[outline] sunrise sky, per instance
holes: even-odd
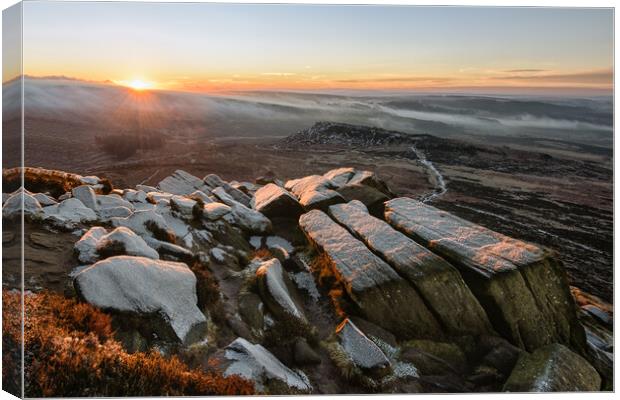
[[[270,89],[315,90],[346,89],[476,91],[550,93],[610,94],[613,78],[613,13],[611,9],[475,8],[448,8],[347,6],[119,3],[25,2],[24,7],[24,74],[38,76],[59,75],[95,81],[109,81],[127,85],[136,81],[148,88],[195,91],[214,91]]]

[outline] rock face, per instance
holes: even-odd
[[[386,263],[370,251],[363,243],[356,239],[346,230],[321,211],[314,210],[300,216],[300,227],[312,244],[320,251],[325,253],[331,262],[332,273],[340,280],[351,299],[357,306],[366,319],[383,327],[402,337],[429,336],[440,335],[441,331],[438,323],[416,291]]]
[[[24,217],[39,217],[42,213],[42,209],[41,205],[35,197],[25,192],[23,194],[19,191],[7,198],[2,208],[3,218],[7,218],[9,219],[21,217],[22,209],[22,203],[23,206]]]
[[[270,381],[275,380],[285,384],[289,387],[301,391],[309,391],[313,388],[303,373],[299,373],[292,370],[280,362],[277,358],[261,345],[257,344],[253,344],[242,338],[238,338],[229,345],[225,351],[225,357],[229,362],[224,374],[227,376],[234,375],[239,375],[254,382],[257,389],[263,390]]]
[[[251,207],[270,218],[276,217],[297,218],[303,213],[303,209],[295,197],[291,195],[288,191],[272,183],[270,183],[257,190],[251,202]]]
[[[557,261],[543,248],[504,236],[409,198],[398,198],[387,202],[385,214],[387,221],[393,226],[446,259],[458,268],[475,295],[485,309],[495,329],[514,344],[529,351],[554,342],[565,343],[585,355],[585,337],[583,328],[577,320],[574,301],[571,296],[564,271]]]
[[[345,319],[336,329],[337,336],[343,349],[353,362],[357,366],[364,370],[379,371],[386,369],[390,367],[390,363],[388,359],[378,346],[372,341],[348,319]]]
[[[300,323],[307,324],[307,320],[302,307],[299,297],[292,294],[294,288],[286,272],[277,258],[272,259],[261,263],[256,273],[259,292],[269,311],[279,318],[295,320]]]
[[[443,259],[394,229],[386,222],[370,215],[363,204],[357,200],[349,203],[330,206],[329,213],[334,219],[362,241],[415,287],[427,306],[430,308],[450,334],[480,334],[489,333],[492,329],[486,314],[456,269]]]
[[[590,391],[599,391],[601,386],[601,378],[595,369],[584,359],[561,344],[552,344],[538,349],[531,354],[523,353],[519,359],[504,387],[504,391],[517,392],[551,392]]]
[[[302,178],[288,181],[285,185],[285,188],[290,191],[299,199],[299,203],[307,210],[317,209],[326,210],[329,205],[339,203],[345,200],[339,193],[334,190],[336,187],[331,180],[319,175],[313,175]]]
[[[196,278],[193,272],[183,263],[155,260],[143,257],[115,256],[98,262],[78,273],[75,277],[75,285],[81,296],[89,303],[101,308],[117,312],[141,315],[158,315],[180,341],[186,344],[199,340],[206,326],[206,318],[197,307]],[[161,334],[166,336],[166,331]]]

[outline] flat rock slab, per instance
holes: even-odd
[[[353,362],[357,366],[363,370],[378,371],[386,369],[390,367],[390,363],[388,359],[381,349],[360,330],[357,327],[351,320],[346,319],[336,328],[336,334],[343,349]]]
[[[576,308],[569,289],[565,271],[550,252],[541,247],[510,238],[410,198],[398,198],[386,202],[385,215],[387,221],[394,227],[447,260],[459,269],[465,280],[486,311],[495,329],[514,344],[529,351],[554,342],[563,343],[585,355],[585,336],[583,328],[577,319]]]
[[[176,170],[173,174],[165,178],[157,185],[162,191],[178,195],[188,195],[197,190],[207,193],[210,191],[208,186],[204,182],[203,180],[182,170]]]
[[[292,218],[296,219],[303,213],[303,209],[296,198],[283,188],[272,183],[270,183],[257,190],[251,202],[251,207],[270,218],[277,217],[288,218]]]
[[[599,391],[601,387],[601,378],[597,372],[585,359],[571,351],[566,347],[560,344],[554,344],[537,349],[532,354],[523,353],[519,358],[510,376],[504,386],[504,391],[517,392],[561,392],[584,391]]]
[[[225,376],[236,375],[243,377],[253,382],[258,390],[262,390],[268,385],[269,381],[275,380],[285,384],[289,387],[301,391],[311,391],[312,387],[307,377],[301,372],[297,372],[292,370],[283,364],[270,352],[259,344],[253,344],[242,338],[238,338],[225,349],[225,358],[228,364],[224,373]]]
[[[160,315],[162,323],[167,325],[180,341],[187,344],[200,339],[206,325],[206,319],[197,306],[196,277],[186,264],[182,263],[149,259],[144,257],[116,256],[98,262],[78,273],[75,278],[76,287],[82,297],[89,303],[101,308],[118,312],[149,316],[150,315]]]
[[[300,216],[300,227],[312,244],[320,251],[325,253],[331,262],[332,273],[340,280],[351,299],[357,306],[366,319],[379,325],[401,337],[432,336],[440,334],[440,326],[413,287],[401,277],[386,263],[373,253],[360,241],[355,238],[344,228],[335,222],[325,212],[314,210]]]
[[[380,256],[403,277],[413,285],[424,300],[424,302],[434,313],[450,334],[483,334],[492,331],[487,315],[456,269],[443,259],[393,228],[386,222],[370,215],[361,201],[353,201],[349,203],[329,206],[329,212],[333,219],[349,230],[354,235],[361,240],[374,252]]]

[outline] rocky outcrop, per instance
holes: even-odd
[[[96,196],[94,190],[88,185],[82,185],[72,189],[72,196],[77,199],[81,201],[85,206],[93,210],[93,211],[97,211],[98,207]]]
[[[88,208],[79,200],[75,198],[69,198],[57,204],[43,208],[43,218],[55,226],[67,230],[73,229],[79,224],[95,222],[98,218],[96,214],[92,209]]]
[[[297,372],[292,370],[283,364],[270,352],[259,344],[253,344],[242,338],[238,338],[227,347],[225,351],[225,376],[236,375],[241,376],[252,381],[258,390],[264,390],[273,380],[284,384],[289,388],[303,392],[311,391],[312,387],[308,379],[302,372]]]
[[[223,188],[219,187],[213,190],[213,194],[223,203],[231,208],[231,212],[236,223],[243,229],[249,233],[254,234],[264,234],[269,232],[272,228],[270,220],[258,211],[253,210],[238,202],[228,195]]]
[[[18,192],[11,194],[4,203],[2,209],[3,218],[12,219],[21,218],[22,210],[25,218],[39,218],[43,212],[42,206],[34,196],[25,192],[18,191]]]
[[[172,334],[180,341],[186,344],[200,340],[206,328],[206,318],[197,307],[196,278],[194,274],[185,264],[151,259],[142,257],[116,256],[98,262],[78,273],[75,277],[75,285],[81,297],[87,302],[103,309],[119,313],[127,313],[148,318],[155,317],[159,320],[153,325],[159,329],[159,336],[168,337]]]
[[[214,174],[210,174],[205,176],[203,180],[207,186],[211,191],[219,187],[220,187],[233,199],[237,202],[242,204],[247,207],[251,207],[250,206],[251,197],[246,194],[240,190],[232,186],[227,182],[223,181],[220,177]]]
[[[317,209],[300,216],[300,226],[310,242],[328,257],[331,265],[327,266],[342,284],[350,297],[368,321],[374,322],[402,337],[441,335],[441,330],[438,323],[415,290],[386,263],[370,251],[363,243],[356,239],[345,229],[332,220],[328,215]]]
[[[154,249],[148,246],[144,240],[129,229],[124,227],[118,227],[109,233],[101,237],[96,244],[96,253],[101,258],[117,255],[125,255],[158,259],[159,255]]]
[[[251,202],[251,207],[270,218],[279,217],[296,219],[303,213],[303,209],[295,197],[283,188],[272,183],[270,183],[257,190]]]
[[[601,378],[595,369],[584,359],[561,344],[552,344],[535,350],[532,354],[523,352],[504,387],[504,391],[517,392],[561,392],[584,391],[599,391],[601,386]]]
[[[458,271],[443,259],[394,229],[386,222],[370,215],[363,204],[357,200],[349,203],[330,206],[329,213],[334,219],[362,241],[415,287],[425,303],[450,334],[484,334],[492,331],[487,315],[463,280]]]
[[[538,246],[510,238],[409,198],[399,198],[386,202],[385,217],[390,224],[452,263],[457,267],[486,311],[495,329],[514,344],[530,351],[555,342],[566,344],[585,355],[585,337],[583,328],[577,320],[574,302],[570,294],[564,270],[550,252]]]

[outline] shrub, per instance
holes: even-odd
[[[207,372],[190,369],[175,356],[167,358],[156,352],[127,354],[118,341],[113,339],[110,317],[88,304],[82,304],[55,294],[42,293],[25,296],[25,310],[24,340],[25,350],[25,393],[27,397],[103,396],[222,395],[253,394],[253,384],[237,376],[225,377],[218,371]],[[19,341],[20,332],[19,321],[3,318],[3,341]],[[3,291],[3,304],[19,309],[19,294]],[[11,361],[19,364],[19,359]]]

